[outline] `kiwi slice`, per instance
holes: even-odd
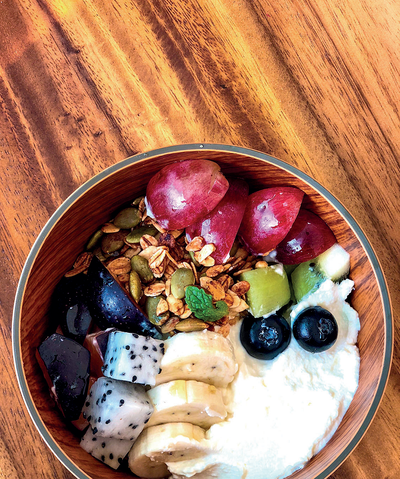
[[[325,276],[333,281],[338,282],[344,279],[348,276],[350,269],[350,255],[346,250],[337,243],[336,242],[333,246],[320,255],[315,259],[318,269]]]
[[[291,273],[295,270],[298,265],[296,264],[294,265],[283,265],[284,268],[288,278],[289,278],[289,282],[291,294],[291,302],[295,303],[296,302],[296,298],[294,292],[291,280]]]
[[[290,278],[291,274],[298,265],[296,264],[294,265],[284,265],[284,268],[288,277]]]
[[[291,281],[294,294],[296,301],[298,302],[305,296],[310,293],[314,292],[325,279],[326,279],[324,275],[320,274],[316,268],[315,260],[312,260],[298,265],[291,275]]]
[[[321,283],[327,279],[334,281],[340,281],[348,275],[350,268],[350,255],[336,242],[333,246],[317,257],[312,260],[299,264],[291,274],[291,281],[294,294],[297,302],[298,302],[307,295],[317,290]]]
[[[246,295],[246,298],[251,314],[256,318],[269,314],[279,309],[289,302],[291,295],[289,283],[285,270],[279,263],[265,268],[261,268],[245,272],[240,275],[240,280],[246,281],[250,284],[250,288]]]

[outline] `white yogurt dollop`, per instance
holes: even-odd
[[[210,449],[210,454],[201,459],[170,463],[168,467],[174,479],[193,477],[197,479],[209,478],[228,479],[282,479],[305,465],[308,460],[325,446],[336,430],[349,406],[358,387],[359,365],[359,352],[355,344],[360,327],[358,314],[345,300],[353,287],[353,281],[345,280],[339,286],[327,279],[316,292],[294,307],[291,316],[292,322],[298,313],[307,307],[319,305],[331,312],[338,323],[339,335],[335,344],[328,351],[313,354],[302,349],[293,337],[288,348],[272,361],[263,361],[250,357],[242,346],[239,338],[240,323],[232,327],[229,338],[233,345],[239,368],[235,378],[226,391],[226,398],[229,415],[226,421],[214,425],[208,430],[206,442]]]

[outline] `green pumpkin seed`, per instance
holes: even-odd
[[[156,312],[158,304],[161,299],[161,296],[158,296],[154,297],[147,297],[145,305],[145,310],[146,314],[151,322],[156,325],[159,325],[160,322],[168,317],[168,312],[164,313],[163,315],[157,316]]]
[[[179,268],[172,274],[171,279],[171,292],[175,298],[179,299],[183,299],[185,296],[185,288],[190,285],[195,285],[195,280],[194,275],[192,270],[187,268]]]
[[[142,200],[143,198],[144,200],[144,196],[141,196],[137,198],[132,202],[133,207],[134,206],[139,206],[139,205]]]
[[[201,267],[201,264],[195,259],[194,252],[190,251],[189,254],[193,263],[194,263],[197,268]]]
[[[137,272],[132,270],[130,273],[129,278],[129,286],[130,292],[133,298],[136,302],[139,302],[141,295],[141,291],[142,291],[140,278]]]
[[[137,272],[140,278],[143,283],[147,283],[153,280],[154,278],[153,274],[150,268],[149,267],[147,259],[141,256],[137,255],[131,258],[131,262],[132,270]]]
[[[104,254],[110,254],[114,253],[120,249],[124,246],[124,237],[125,235],[120,232],[115,232],[117,233],[112,233],[106,234],[102,237],[101,242],[101,248]]]
[[[206,323],[196,318],[189,318],[179,322],[175,327],[176,330],[183,332],[200,331],[206,329],[207,327]]]
[[[142,236],[146,234],[148,235],[155,236],[158,232],[158,231],[154,226],[150,225],[148,226],[143,226],[135,228],[134,230],[130,232],[126,238],[127,243],[139,243]]]
[[[102,262],[106,260],[107,259],[104,255],[101,249],[101,247],[97,247],[93,252],[94,255]]]
[[[235,255],[239,248],[240,244],[237,238],[235,238],[235,239],[229,254],[231,256],[229,257],[235,256]]]
[[[88,251],[90,251],[94,249],[98,244],[104,233],[100,230],[98,230],[92,235],[87,244],[86,249]]]
[[[114,219],[113,224],[121,229],[130,229],[136,227],[141,221],[141,215],[137,208],[132,207],[128,207],[120,211]]]

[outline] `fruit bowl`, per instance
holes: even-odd
[[[129,478],[133,474],[112,471],[81,449],[78,438],[66,424],[54,403],[50,400],[47,385],[35,357],[36,349],[44,338],[49,326],[48,313],[51,295],[55,286],[83,249],[88,239],[98,227],[109,219],[115,210],[146,191],[147,184],[154,174],[167,164],[188,159],[208,159],[218,163],[224,173],[242,177],[249,183],[251,191],[272,186],[295,186],[306,192],[305,207],[319,215],[330,227],[339,243],[350,253],[351,272],[350,277],[356,285],[350,299],[352,306],[359,312],[361,327],[358,339],[361,360],[359,386],[354,398],[338,429],[328,444],[301,469],[291,475],[291,479],[326,478],[346,459],[365,433],[378,407],[388,378],[392,353],[392,322],[389,298],[384,278],[377,259],[367,239],[355,221],[342,205],[326,190],[314,180],[292,166],[262,153],[239,147],[203,144],[174,146],[131,157],[103,171],[75,191],[57,210],[41,232],[30,253],[23,270],[16,296],[13,320],[13,346],[15,365],[20,387],[28,410],[42,437],[59,460],[78,478]]]

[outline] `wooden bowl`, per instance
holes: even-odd
[[[146,185],[155,172],[167,164],[180,160],[196,158],[213,160],[221,165],[223,172],[243,177],[248,180],[253,190],[275,185],[294,185],[306,193],[306,206],[318,214],[330,226],[338,241],[351,254],[351,277],[355,283],[355,290],[351,296],[351,303],[360,315],[361,329],[358,339],[361,361],[359,386],[351,405],[337,431],[324,449],[301,470],[291,475],[291,479],[326,478],[343,462],[363,436],[375,413],[382,396],[388,377],[393,346],[391,308],[385,280],[376,257],[364,234],[351,216],[335,198],[315,181],[290,165],[261,153],[242,148],[219,145],[183,145],[158,150],[129,158],[107,169],[83,185],[60,206],[43,229],[34,245],[23,270],[16,297],[13,322],[13,346],[16,370],[24,400],[35,424],[49,447],[64,465],[79,478],[129,478],[131,474],[112,471],[80,448],[78,439],[66,425],[50,397],[46,383],[35,359],[35,350],[44,338],[49,325],[47,313],[53,288],[73,263],[77,255],[83,250],[89,236],[121,205],[145,192]]]

